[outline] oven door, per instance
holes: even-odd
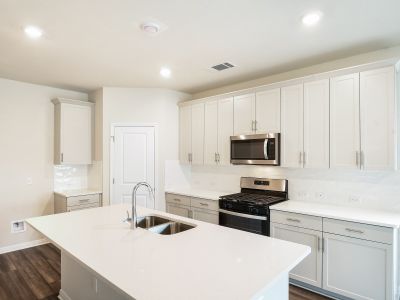
[[[220,209],[219,212],[219,225],[220,225],[245,231],[263,235],[269,235],[269,221],[267,216],[259,216],[251,215]]]
[[[231,136],[231,164],[248,164],[271,165],[280,165],[280,133],[270,133],[268,134],[242,135],[236,136]]]

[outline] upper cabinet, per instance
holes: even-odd
[[[192,110],[191,114],[192,122],[191,127],[192,139],[191,164],[204,164],[204,130],[205,122],[204,118],[205,114],[204,107],[204,103],[192,104]]]
[[[281,92],[280,87],[276,89],[272,89],[256,93],[256,104],[255,131],[258,133],[280,133],[281,129]]]
[[[226,165],[230,163],[230,138],[233,134],[233,97],[206,102],[205,107],[205,124],[204,163],[208,165],[213,165],[217,164]]]
[[[92,158],[93,132],[94,123],[93,110],[94,104],[90,102],[65,99],[57,98],[52,101],[55,106],[55,130],[54,139],[55,143],[54,160],[55,164],[77,165],[82,164],[92,164]]]
[[[385,170],[395,169],[395,121],[396,117],[395,106],[395,73],[393,67],[379,69],[332,78],[330,88],[330,130],[331,168],[354,169]]]
[[[191,127],[192,122],[191,113],[192,115],[191,105],[185,105],[180,107],[179,116],[179,133],[180,145],[179,150],[180,158],[180,162],[184,164],[189,164],[191,161],[192,139],[191,132],[192,125]]]
[[[303,166],[303,85],[299,84],[282,88],[282,110],[281,114],[282,120],[281,144],[282,166],[285,167],[292,167],[297,168]]]
[[[255,133],[255,95],[253,92],[252,94],[242,95],[234,97],[234,135],[247,134],[251,134]]]
[[[396,142],[400,124],[396,104],[396,66],[391,66],[372,70],[363,66],[351,68],[348,72],[343,70],[317,75],[256,89],[251,93],[234,95],[224,98],[214,97],[181,104],[180,109],[180,159],[182,163],[214,165],[230,165],[230,136],[237,135],[272,133],[281,133],[280,153],[281,166],[295,168],[362,170],[387,170],[396,169],[398,150]]]
[[[360,139],[359,112],[360,108],[359,95],[359,73],[352,74],[331,78],[330,83],[330,164],[332,168],[351,169],[357,169],[360,165]]]
[[[304,151],[302,159],[305,168],[329,168],[329,82],[328,78],[323,80],[314,81],[304,83]]]
[[[396,138],[395,123],[395,71],[393,67],[389,67],[360,73],[360,91],[361,135],[361,165],[362,169],[382,170],[395,168],[395,142]]]
[[[259,92],[234,97],[234,135],[246,134],[267,133],[280,133],[280,107],[281,103],[280,88],[276,89],[271,89]]]

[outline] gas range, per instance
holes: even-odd
[[[269,206],[287,200],[288,198],[288,184],[287,180],[281,179],[255,178],[251,177],[241,177],[241,192],[234,194],[219,197],[220,225],[252,232],[260,234],[269,235]]]

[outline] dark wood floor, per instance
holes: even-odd
[[[60,252],[57,248],[50,244],[39,246],[0,255],[0,300],[37,300],[41,299],[50,300],[56,300],[60,286]],[[290,300],[322,300],[329,299],[291,285],[290,290]]]

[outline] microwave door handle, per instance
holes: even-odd
[[[269,138],[266,138],[264,141],[264,158],[267,160],[269,160],[268,152],[268,148]]]

